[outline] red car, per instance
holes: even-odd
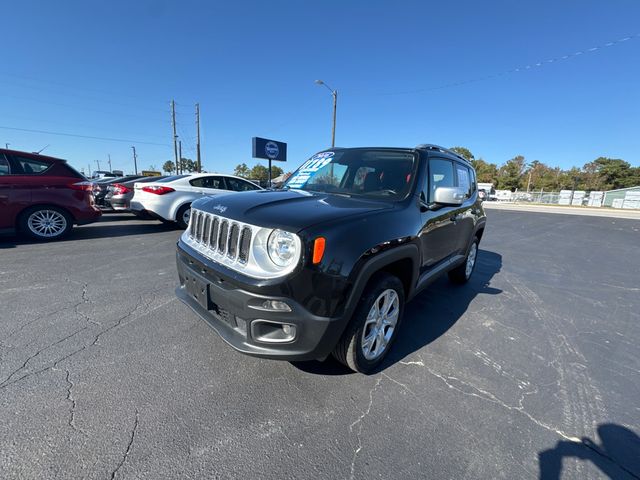
[[[0,232],[16,230],[33,238],[43,240],[52,240],[62,238],[71,230],[74,224],[80,225],[97,221],[102,212],[93,204],[92,184],[82,175],[69,166],[65,160],[24,152],[0,149]]]

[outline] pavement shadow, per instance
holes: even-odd
[[[407,304],[402,325],[390,352],[375,373],[385,369],[424,347],[446,333],[462,316],[466,312],[471,301],[479,294],[498,295],[503,291],[490,287],[491,279],[502,269],[502,255],[486,250],[479,250],[476,268],[471,279],[467,284],[460,286],[452,284],[445,275],[426,288]],[[323,375],[342,375],[354,373],[331,356],[325,362],[292,362],[295,367],[306,372]]]
[[[589,438],[582,438],[580,442],[574,441],[559,441],[554,448],[543,451],[538,454],[539,460],[539,480],[561,480],[563,458],[572,458],[589,461],[610,479],[633,478],[640,478],[640,437],[626,427],[615,424],[600,424],[597,430],[601,443],[597,444]]]
[[[101,217],[100,221],[84,226],[75,226],[65,238],[59,240],[55,240],[56,243],[83,240],[92,240],[100,238],[112,238],[126,236],[139,235],[166,231],[177,230],[176,224],[165,224],[155,220],[146,221],[142,224],[140,219],[132,215],[122,214],[109,214],[111,215]],[[21,245],[40,244],[44,244],[48,242],[42,241],[32,240],[24,236],[8,235],[6,236],[0,236],[0,249],[5,249],[14,248]]]

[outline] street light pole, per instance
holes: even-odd
[[[333,114],[332,129],[332,133],[331,148],[335,147],[335,136],[336,124],[337,106],[337,102],[338,92],[327,85],[324,81],[320,80],[316,80],[315,83],[319,85],[324,85],[330,92],[333,98]]]

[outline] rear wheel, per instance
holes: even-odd
[[[187,229],[190,219],[191,211],[191,205],[187,204],[180,207],[176,215],[176,222],[181,229]]]
[[[365,373],[371,372],[383,361],[395,339],[402,317],[405,302],[403,285],[398,278],[389,274],[380,274],[373,278],[363,295],[350,324],[335,348],[333,354],[335,358],[356,372]]]
[[[19,227],[22,232],[34,239],[41,240],[54,240],[62,238],[73,228],[73,220],[69,213],[62,209],[51,206],[42,206],[27,209],[21,216],[19,222]]]
[[[449,278],[453,283],[462,284],[468,282],[475,268],[478,250],[478,239],[475,238],[468,252],[464,262],[459,266],[452,270],[448,274]]]

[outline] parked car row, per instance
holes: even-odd
[[[140,175],[112,176],[111,172],[94,172],[95,178],[91,181],[75,170],[64,160],[42,155],[5,149],[0,149],[0,233],[19,232],[38,240],[52,240],[62,238],[75,226],[90,223],[99,219],[102,211],[130,211],[142,219],[157,219],[167,223],[175,223],[182,228],[186,228],[190,219],[191,202],[208,195],[244,191],[261,190],[261,187],[240,177],[208,173],[145,177]]]

